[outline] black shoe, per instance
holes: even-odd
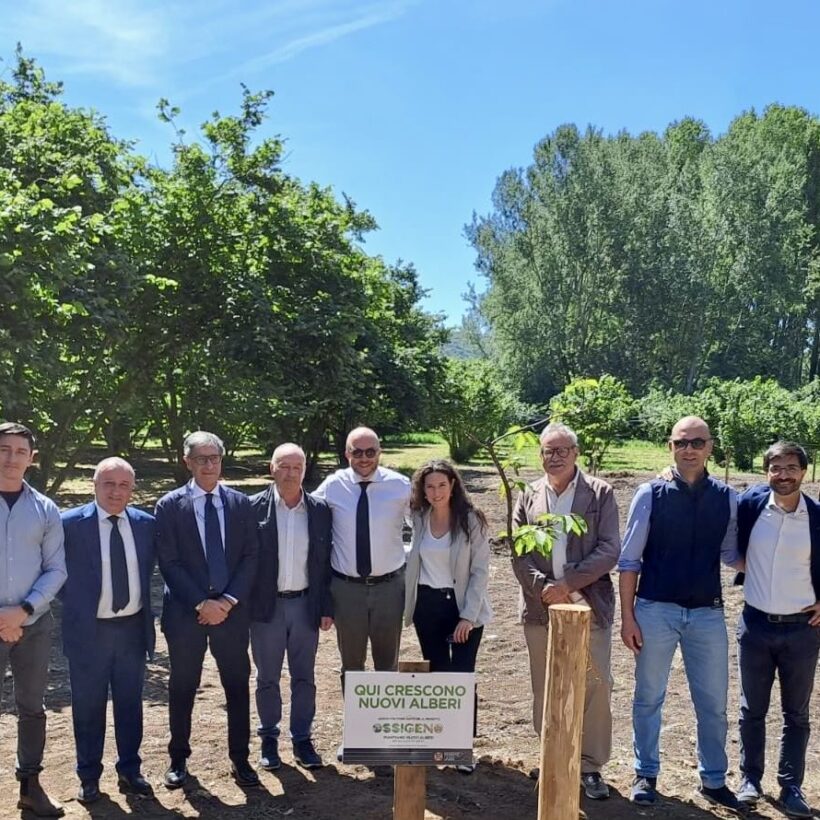
[[[319,768],[324,765],[321,757],[316,751],[310,738],[305,740],[297,741],[293,742],[293,755],[295,760],[303,767],[308,769]]]
[[[80,782],[81,784],[77,798],[80,803],[87,804],[93,803],[97,801],[101,798],[101,794],[98,780],[88,780]]]
[[[814,816],[812,810],[807,803],[800,788],[794,785],[782,787],[778,802],[788,817],[803,818],[809,818]]]
[[[251,767],[247,761],[237,763],[233,763],[231,769],[231,773],[237,785],[244,788],[258,786],[260,782],[259,777],[255,769]]]
[[[277,738],[271,737],[264,737],[262,741],[259,766],[267,771],[273,771],[281,768],[281,759],[278,752],[278,743]]]
[[[710,788],[702,785],[699,789],[700,794],[709,802],[715,805],[718,805],[736,814],[744,816],[748,813],[749,808],[745,803],[741,803],[730,789],[725,785],[715,788]]]
[[[185,761],[172,761],[170,766],[164,776],[164,785],[170,790],[181,788],[187,780],[188,774],[187,767]]]
[[[154,796],[154,792],[150,783],[145,779],[141,773],[137,773],[133,775],[127,775],[120,773],[118,776],[118,782],[119,788],[122,793],[131,793],[140,796],[150,798]]]

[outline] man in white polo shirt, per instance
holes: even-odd
[[[405,554],[401,530],[409,515],[410,481],[403,475],[379,466],[381,450],[379,438],[371,428],[359,427],[348,433],[346,453],[350,466],[328,476],[313,495],[326,501],[332,512],[331,589],[342,670],[342,685],[346,670],[364,670],[369,639],[375,671],[392,671],[397,668],[404,606]]]
[[[744,596],[746,601],[737,630],[741,693],[740,726],[742,783],[737,799],[753,806],[763,795],[761,783],[764,770],[766,719],[775,672],[779,678],[784,722],[777,776],[780,787],[779,802],[789,817],[809,817],[814,816],[801,791],[805,765],[805,755],[810,732],[809,708],[820,643],[820,505],[799,491],[809,463],[805,451],[797,444],[781,441],[773,444],[763,456],[768,484],[752,488],[740,497],[738,505],[738,547],[745,560]]]

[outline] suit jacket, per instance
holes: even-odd
[[[160,570],[166,583],[161,623],[164,632],[180,618],[195,617],[195,607],[202,601],[209,598],[209,572],[204,548],[199,534],[192,497],[187,484],[163,496],[156,505],[157,553]],[[224,592],[239,601],[229,614],[228,620],[248,620],[250,595],[257,564],[257,526],[249,496],[220,484],[219,491],[222,500],[225,524],[225,551],[229,582]]]
[[[258,567],[251,598],[251,617],[253,621],[269,622],[275,613],[279,565],[279,548],[274,487],[272,483],[268,488],[250,499],[258,525],[259,543]],[[307,574],[308,578],[308,600],[312,625],[318,630],[322,617],[333,617],[333,606],[330,590],[331,513],[327,503],[304,492],[304,501],[307,515],[308,537]]]
[[[94,651],[96,636],[96,623],[102,583],[101,548],[96,504],[93,502],[61,513],[65,537],[65,552],[68,577],[60,593],[63,605],[62,628],[64,654],[70,658]],[[150,600],[151,580],[155,563],[155,518],[150,514],[129,506],[126,512],[134,539],[139,570],[147,657],[153,658],[155,643],[155,624]]]
[[[491,622],[493,615],[487,594],[490,558],[490,548],[488,536],[476,516],[471,513],[469,523],[469,537],[460,529],[450,545],[450,564],[456,601],[460,617],[468,620],[478,627]],[[426,514],[418,513],[413,514],[411,550],[407,557],[405,596],[405,624],[410,625],[416,605],[418,583],[421,565],[419,548],[426,528]]]
[[[737,516],[738,532],[738,550],[745,559],[748,548],[750,536],[755,523],[768,502],[771,491],[769,485],[759,485],[749,489],[739,496]],[[808,512],[810,535],[810,573],[816,599],[820,601],[820,504],[803,493]],[[743,584],[746,574],[741,572],[736,575],[734,584]]]
[[[575,495],[571,511],[583,517],[589,530],[581,536],[570,533],[567,540],[567,562],[564,568],[564,580],[572,591],[579,592],[590,606],[596,621],[601,626],[609,626],[613,623],[615,606],[614,589],[609,573],[617,562],[620,552],[619,517],[612,487],[605,482],[578,470]],[[555,578],[551,557],[546,557],[534,552],[512,559],[513,570],[521,586],[519,599],[521,620],[525,623],[548,624],[548,614],[541,601],[541,593],[547,581]],[[545,475],[527,487],[518,498],[514,514],[514,526],[534,523],[539,515],[548,512],[547,481]]]

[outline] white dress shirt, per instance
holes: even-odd
[[[128,516],[125,512],[118,515],[119,521],[118,527],[123,541],[127,568],[129,589],[129,601],[126,607],[115,613],[112,608],[113,600],[110,548],[110,541],[113,525],[108,519],[112,515],[95,503],[98,521],[101,557],[101,594],[97,611],[97,618],[108,619],[129,616],[137,613],[142,609],[140,575],[135,543]]]
[[[547,475],[545,485],[547,496],[547,507],[550,513],[561,515],[567,515],[571,513],[576,491],[578,472],[577,467],[575,473],[568,485],[560,495],[556,493]],[[559,527],[555,532],[551,558],[554,578],[559,580],[564,577],[567,560],[567,547],[568,537],[563,528]],[[579,601],[584,598],[579,592],[573,592],[569,594],[573,601]]]
[[[277,591],[281,592],[300,591],[308,588],[308,572],[307,568],[309,536],[307,512],[303,494],[295,507],[290,508],[280,496],[275,485],[273,489],[278,539],[278,553],[279,563],[278,568]]]
[[[419,583],[437,589],[453,588],[453,581],[450,560],[451,534],[448,530],[443,536],[437,538],[431,533],[429,515],[425,517],[424,530],[419,546],[420,569],[419,576]]]
[[[815,603],[815,596],[810,573],[810,560],[811,544],[809,520],[806,502],[802,494],[798,506],[794,512],[787,512],[778,507],[772,492],[765,507],[761,512],[751,531],[746,557],[744,592],[746,602],[755,608],[767,613],[782,615],[798,613],[805,607]]]
[[[331,565],[339,573],[350,576],[358,576],[356,558],[356,513],[361,491],[359,484],[362,480],[371,482],[366,491],[368,496],[371,552],[371,576],[385,575],[399,569],[405,564],[405,551],[402,538],[402,525],[410,520],[410,482],[404,475],[385,468],[379,467],[364,480],[350,468],[338,470],[323,481],[313,495],[328,502],[332,512],[332,536]]]
[[[192,500],[199,534],[203,551],[207,558],[205,531],[205,516],[206,492],[192,478],[188,484],[188,491]],[[219,522],[223,551],[225,547],[225,518],[223,501],[217,485],[212,492],[213,504],[216,510]]]

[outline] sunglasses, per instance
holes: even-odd
[[[560,458],[566,458],[575,447],[571,447],[563,446],[561,447],[545,447],[541,449],[541,453],[544,458],[551,458],[554,454]]]
[[[197,466],[205,466],[206,464],[215,465],[219,464],[222,459],[222,455],[197,455],[189,457]]]
[[[364,457],[369,458],[373,458],[381,451],[377,448],[370,447],[365,449],[359,448],[350,449],[349,454],[354,458],[360,458]]]
[[[675,439],[670,441],[676,451],[680,451],[684,450],[688,447],[690,447],[694,450],[703,450],[707,443],[713,440],[712,438],[707,438],[698,437],[691,439]]]

